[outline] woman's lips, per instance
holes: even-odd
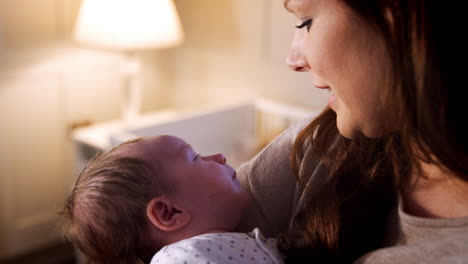
[[[336,100],[336,96],[334,92],[334,90],[333,92],[329,86],[322,86],[314,85],[316,88],[321,89],[327,89],[331,91],[332,93],[330,97],[329,98],[328,104],[330,107],[334,104]]]
[[[321,89],[330,89],[330,87],[328,86],[320,86],[314,85],[316,88]]]

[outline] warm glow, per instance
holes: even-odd
[[[134,50],[153,48],[158,48],[176,45],[182,42],[183,38],[183,34],[175,6],[171,0],[83,0],[80,12],[75,29],[75,38],[79,41],[84,43],[113,49]]]

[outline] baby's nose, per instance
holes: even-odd
[[[218,154],[213,155],[209,157],[212,160],[218,163],[222,164],[226,164],[226,158],[222,153],[218,153]]]

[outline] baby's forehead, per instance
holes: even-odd
[[[140,158],[146,159],[151,158],[151,159],[158,158],[174,158],[182,151],[189,146],[186,142],[179,138],[173,136],[163,135],[158,136],[154,136],[146,137],[134,142],[124,144],[116,150],[116,155],[122,156]]]
[[[130,157],[134,157],[135,158],[140,156],[142,150],[140,146],[139,145],[139,141],[137,142],[126,142],[122,144],[112,151],[111,154],[116,156],[130,158]]]

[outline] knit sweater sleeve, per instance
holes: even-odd
[[[298,186],[295,175],[290,164],[290,153],[295,139],[302,129],[309,124],[313,117],[313,115],[287,129],[248,162],[241,165],[237,172],[238,177],[244,189],[246,189],[251,197],[252,201],[251,206],[244,216],[238,229],[242,232],[246,232],[256,227],[260,228],[266,236],[273,236],[287,228],[291,217],[294,211],[298,196],[297,191]]]

